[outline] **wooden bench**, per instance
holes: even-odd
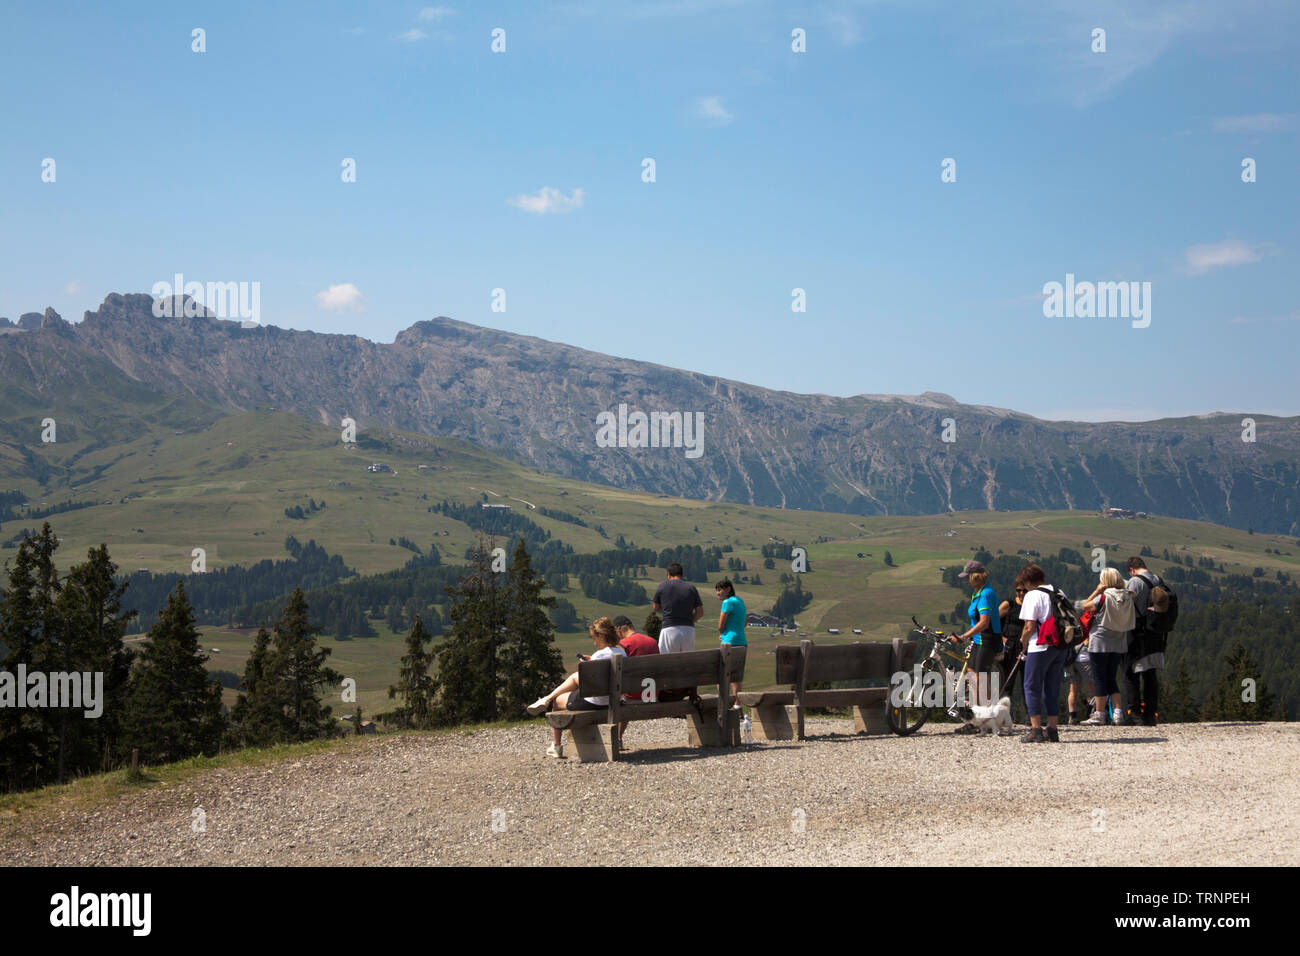
[[[551,726],[568,732],[579,762],[618,760],[620,723],[669,717],[687,717],[688,746],[738,746],[740,739],[740,710],[732,709],[731,682],[743,680],[746,648],[725,646],[711,650],[629,657],[617,656],[578,664],[579,695],[585,697],[609,696],[610,706],[598,710],[550,712],[547,716]],[[697,700],[659,701],[657,696],[663,692],[712,684],[719,685],[719,694]],[[642,691],[653,687],[655,700],[648,702],[641,700]],[[623,693],[637,694],[636,699],[624,700]],[[648,678],[654,685],[642,684]]]
[[[753,733],[756,740],[779,741],[805,738],[805,711],[811,707],[852,707],[855,733],[879,733],[888,731],[885,709],[891,674],[912,669],[917,643],[896,637],[892,642],[856,642],[845,645],[816,645],[810,640],[804,640],[798,645],[779,645],[776,649],[776,683],[791,685],[791,689],[741,693],[737,700],[755,714]],[[884,681],[886,687],[813,689],[810,684],[860,680]]]

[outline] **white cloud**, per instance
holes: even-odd
[[[1013,14],[995,17],[969,15],[963,29],[982,39],[988,50],[1002,61],[1013,55],[1008,48],[1020,48],[1025,54],[1020,67],[1033,75],[1033,92],[1044,100],[1066,99],[1078,107],[1090,106],[1115,94],[1136,76],[1156,65],[1168,52],[1175,51],[1185,57],[1210,56],[1227,48],[1242,56],[1259,51],[1285,51],[1288,34],[1277,11],[1286,7],[1275,0],[1238,0],[1228,5],[1216,0],[1095,0],[1082,4],[1074,0],[1012,0]],[[1092,29],[1106,29],[1107,51],[1092,53]]]
[[[428,34],[424,31],[418,28],[413,28],[397,35],[396,40],[403,42],[417,42],[427,38]]]
[[[538,214],[567,212],[583,206],[585,194],[581,188],[575,188],[567,198],[559,189],[544,186],[534,195],[522,194],[506,201],[509,205]]]
[[[331,286],[315,295],[315,300],[317,307],[331,311],[345,311],[362,312],[365,308],[362,292],[351,282]]]
[[[1185,250],[1185,262],[1188,273],[1195,275],[1204,273],[1214,268],[1239,266],[1255,262],[1260,259],[1260,249],[1241,240],[1230,239],[1215,243],[1193,245]]]
[[[452,8],[444,6],[436,6],[422,8],[417,15],[418,20],[426,22],[437,22],[455,13]]]
[[[836,38],[842,46],[851,46],[861,41],[861,30],[855,19],[845,13],[834,13],[827,16],[827,21],[833,29]]]
[[[1289,114],[1262,113],[1250,115],[1223,117],[1214,120],[1213,126],[1214,132],[1241,133],[1263,133],[1280,131],[1290,128],[1293,117]]]
[[[72,280],[65,286],[65,294],[70,295],[74,295],[80,292],[81,286],[79,280]]]
[[[697,99],[695,106],[695,114],[697,118],[716,126],[726,125],[734,121],[734,115],[725,108],[720,97],[716,96],[705,96]]]

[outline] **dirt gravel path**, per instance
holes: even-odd
[[[211,770],[170,788],[137,792],[97,808],[0,818],[0,864],[80,865],[491,864],[855,864],[1295,865],[1300,862],[1300,732],[1296,724],[1172,725],[1155,728],[1063,728],[1061,745],[1023,745],[1017,737],[975,739],[928,726],[912,738],[852,736],[847,721],[809,720],[809,741],[702,752],[685,747],[682,722],[663,720],[631,727],[629,753],[617,764],[582,764],[545,758],[546,730],[541,726],[378,738],[352,750],[314,754],[272,765]],[[203,810],[205,830],[193,829],[195,807]]]

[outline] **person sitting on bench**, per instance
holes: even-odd
[[[540,698],[526,708],[529,714],[536,716],[546,712],[550,709],[574,711],[603,709],[609,705],[608,696],[585,698],[577,694],[579,679],[576,670],[549,694]],[[600,660],[616,655],[628,656],[619,643],[619,635],[609,617],[600,617],[589,626],[589,633],[597,649],[591,656],[580,655],[581,660]],[[562,730],[552,727],[552,744],[547,750],[547,756],[563,758]]]

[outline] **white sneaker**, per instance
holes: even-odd
[[[537,716],[546,712],[549,708],[550,702],[547,698],[543,697],[538,699],[526,708],[527,713],[533,716]]]
[[[563,759],[563,744],[557,747],[555,744],[551,744],[547,749],[546,753],[548,757],[552,757],[560,759]]]

